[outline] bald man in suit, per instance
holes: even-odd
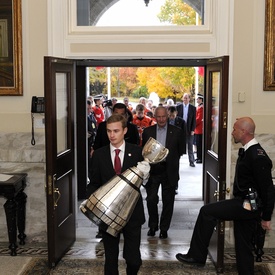
[[[147,195],[146,199],[149,216],[149,220],[148,224],[150,229],[147,234],[149,236],[155,236],[155,232],[160,228],[159,238],[164,239],[168,238],[168,233],[173,213],[175,193],[179,178],[179,162],[180,158],[186,151],[186,144],[185,135],[182,129],[168,123],[168,112],[166,107],[157,107],[155,111],[155,116],[157,124],[144,129],[142,137],[143,145],[144,146],[150,137],[154,138],[169,150],[169,152],[165,160],[157,164],[151,164],[150,176],[146,186],[146,191]],[[159,203],[158,191],[161,184],[163,208],[160,218],[160,220],[158,214],[158,201]]]

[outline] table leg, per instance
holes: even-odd
[[[25,232],[25,227],[26,209],[26,203],[27,195],[22,191],[18,193],[18,194],[15,198],[15,199],[17,203],[17,225],[19,234],[18,237],[20,241],[19,243],[20,245],[24,245],[26,236],[24,232]]]
[[[17,207],[15,199],[14,198],[12,199],[8,199],[4,205],[4,207],[6,215],[7,224],[9,240],[10,243],[9,248],[11,251],[11,256],[15,256],[17,255],[16,251],[17,247],[16,240],[17,229],[16,224],[16,213]]]

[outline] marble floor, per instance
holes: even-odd
[[[171,262],[172,265],[178,263],[174,256],[178,253],[187,253],[196,219],[200,208],[203,204],[202,197],[202,164],[197,164],[194,168],[189,166],[189,162],[186,155],[181,158],[180,165],[180,177],[178,193],[176,198],[171,226],[168,232],[168,238],[163,240],[158,238],[158,231],[155,237],[147,237],[148,228],[147,221],[142,228],[141,251],[143,262],[153,260]],[[76,257],[97,259],[104,258],[104,252],[103,245],[100,239],[95,238],[97,231],[97,227],[91,222],[79,211],[77,215],[77,238],[75,244],[67,253],[65,257]],[[225,259],[225,263],[235,263],[235,253],[233,248],[226,248]],[[265,257],[271,271],[275,275],[274,252],[272,249],[272,253]],[[142,187],[141,192],[145,200],[146,195],[145,191]],[[145,215],[148,217],[147,208],[144,200]],[[122,259],[122,253],[123,241],[121,241],[121,248],[120,259]],[[161,211],[162,203],[160,199],[159,207],[159,212]],[[206,259],[210,265],[212,264],[210,258]],[[159,194],[161,199],[161,194]]]
[[[156,261],[156,263],[168,263],[172,270],[168,274],[174,274],[173,270],[177,268],[179,263],[174,256],[178,253],[183,253],[187,252],[193,229],[200,208],[203,204],[202,197],[202,164],[196,164],[196,167],[190,167],[186,156],[181,157],[179,189],[176,198],[173,217],[167,239],[159,239],[158,234],[154,237],[147,237],[148,226],[146,222],[142,228],[141,253],[144,266],[151,261]],[[100,239],[96,238],[97,230],[97,226],[87,219],[79,210],[77,214],[77,222],[76,241],[69,251],[65,255],[64,259],[72,258],[83,259],[95,259],[100,261],[104,261],[104,253],[103,244]],[[32,243],[23,247],[18,248],[18,255],[23,256],[28,261],[34,257],[40,256],[47,257],[47,245],[36,244]],[[0,247],[0,263],[6,263],[9,254],[9,250],[6,243]],[[272,273],[270,274],[275,274],[275,261],[274,250],[265,258]],[[15,258],[20,261],[17,266],[12,256],[14,270],[8,274],[5,270],[5,275],[10,275],[21,274],[22,264],[19,257]],[[225,255],[225,263],[235,263],[234,249],[227,249]],[[215,268],[208,257],[207,263],[213,273]],[[121,248],[120,259],[122,259],[122,254],[123,240],[121,240]],[[141,191],[144,199],[146,196],[145,191],[142,187]],[[145,212],[147,219],[148,217],[147,208],[144,200]],[[202,270],[196,274],[211,274]],[[159,208],[161,211],[162,203],[160,199]],[[179,274],[187,274],[185,273],[176,273]]]
[[[190,167],[186,156],[181,158],[180,178],[178,193],[176,196],[174,211],[170,229],[168,232],[168,238],[163,240],[158,237],[158,231],[155,237],[147,237],[148,227],[147,221],[143,226],[142,230],[141,251],[143,260],[162,259],[175,261],[175,255],[179,252],[183,253],[187,251],[194,225],[199,209],[203,205],[202,198],[202,164],[197,164],[196,167]],[[77,218],[77,239],[73,248],[66,254],[71,256],[78,254],[83,256],[92,257],[101,257],[104,253],[100,239],[95,238],[97,231],[97,227],[91,222],[79,211]],[[141,191],[144,199],[147,196],[143,187]],[[145,215],[148,217],[147,208],[144,200]],[[161,212],[162,204],[160,199],[159,209]]]

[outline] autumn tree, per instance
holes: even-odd
[[[192,67],[154,67],[156,68],[150,67],[144,68],[138,68],[137,75],[138,79],[141,86],[146,86],[149,93],[155,92],[162,98],[166,98],[170,97],[176,100],[181,98],[183,93],[186,92],[193,94],[193,89],[195,81],[195,69]]]
[[[90,94],[93,95],[102,94],[106,94],[107,92],[107,68],[105,67],[89,67],[89,78]]]
[[[160,22],[166,22],[170,23],[174,25],[197,25],[196,18],[196,11],[182,0],[166,0],[165,4],[161,7],[161,11],[158,15]],[[201,18],[200,21],[201,23]]]
[[[119,78],[121,90],[122,90],[125,96],[129,96],[138,86],[136,72],[138,68],[134,67],[122,67],[120,68],[119,69]]]

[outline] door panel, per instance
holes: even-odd
[[[71,246],[75,240],[76,223],[75,202],[75,192],[74,165],[75,161],[74,152],[74,119],[75,115],[74,104],[74,61],[49,57],[44,57],[45,75],[45,89],[44,94],[45,98],[46,152],[46,169],[47,217],[48,241],[48,262],[50,267],[54,267]]]
[[[226,177],[226,155],[227,133],[227,120],[228,98],[228,68],[229,60],[228,56],[212,59],[210,59],[207,64],[206,77],[206,90],[205,111],[204,115],[205,119],[204,157],[204,162],[203,174],[204,186],[204,200],[205,204],[225,199]],[[213,233],[209,247],[209,254],[213,261],[218,272],[223,272],[224,240],[224,221],[219,221]]]

